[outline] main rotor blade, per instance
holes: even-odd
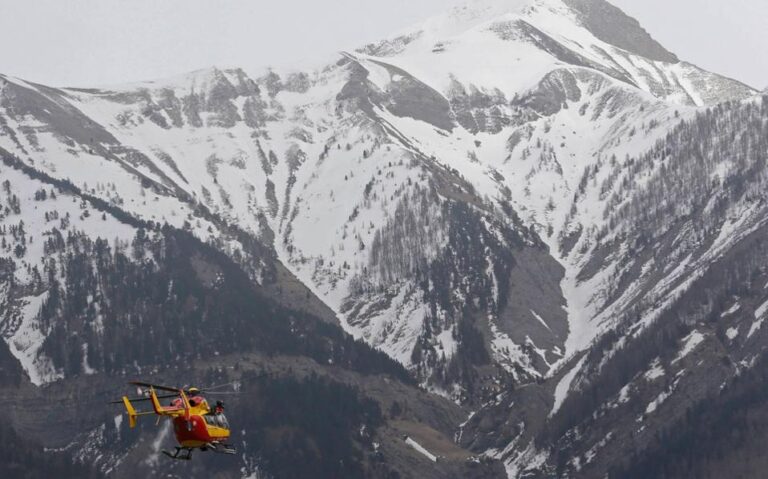
[[[228,383],[220,384],[208,387],[202,387],[200,388],[201,390],[206,392],[224,388],[229,386],[233,386],[237,383],[235,382],[230,382]]]
[[[167,386],[158,385],[136,381],[132,381],[128,384],[131,384],[137,386],[149,388],[153,388],[157,390],[160,390],[178,393],[181,388],[175,388]]]
[[[140,398],[129,398],[130,403],[131,402],[138,402],[149,401],[152,399],[147,397],[142,397]],[[174,397],[178,397],[178,394],[169,394],[165,395],[158,395],[157,398],[160,399],[170,398]],[[112,401],[107,404],[123,404],[123,400],[122,399],[120,400]]]

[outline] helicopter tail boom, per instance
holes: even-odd
[[[137,421],[137,413],[127,396],[123,396],[123,402],[126,408],[129,420],[129,424],[130,428],[135,428]]]

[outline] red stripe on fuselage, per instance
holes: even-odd
[[[184,417],[177,417],[173,419],[175,433],[177,441],[181,444],[192,441],[195,442],[208,443],[225,439],[229,436],[210,436],[204,417],[197,415],[191,415],[188,422]]]

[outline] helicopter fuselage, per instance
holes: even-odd
[[[178,443],[184,448],[201,448],[213,443],[224,443],[230,436],[229,424],[223,412],[216,413],[210,408],[206,399],[201,396],[193,396],[187,399],[191,407],[188,415],[179,415],[173,418],[174,432]],[[184,409],[183,401],[179,398],[171,402],[170,408]]]
[[[182,447],[189,448],[200,448],[212,443],[224,443],[230,437],[230,431],[227,424],[226,419],[223,414],[214,414],[196,415],[192,414],[188,419],[183,416],[175,417],[173,420],[174,433],[178,442]]]

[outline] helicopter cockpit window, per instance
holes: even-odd
[[[213,426],[225,428],[229,428],[228,422],[226,418],[223,414],[208,414],[204,416],[204,417],[207,424]]]
[[[220,424],[221,427],[229,429],[229,425],[227,420],[224,414],[218,414],[217,416],[219,420]]]

